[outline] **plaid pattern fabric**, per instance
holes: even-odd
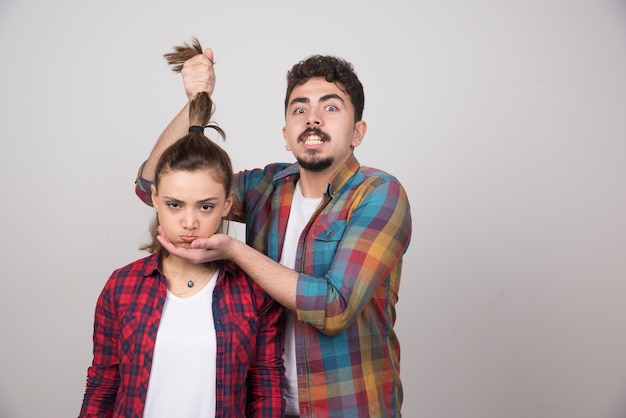
[[[108,280],[98,299],[95,314],[93,342],[93,364],[88,368],[86,389],[79,417],[142,417],[158,328],[166,296],[165,278],[159,270],[159,255],[151,255],[115,271]],[[223,263],[220,268],[213,299],[213,313],[217,340],[216,417],[269,417],[280,416],[284,413],[282,345],[282,308],[268,296],[237,267]]]
[[[410,241],[412,226],[409,203],[405,190],[393,176],[379,170],[360,166],[354,155],[340,170],[328,186],[321,203],[300,238],[295,267],[300,273],[297,289],[297,320],[295,324],[299,402],[301,417],[400,417],[403,395],[400,374],[400,348],[394,329],[402,260]],[[234,185],[235,199],[231,214],[233,220],[246,223],[246,239],[248,244],[279,262],[299,167],[294,164],[271,164],[262,169],[246,171],[237,174]],[[149,182],[138,177],[136,191],[143,201],[150,204]]]

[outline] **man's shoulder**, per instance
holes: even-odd
[[[400,183],[398,179],[390,173],[384,170],[378,168],[366,166],[360,166],[359,170],[359,174],[365,178],[380,178],[385,181],[389,182]]]
[[[266,165],[262,168],[250,169],[241,171],[239,174],[249,178],[264,177],[269,177],[272,181],[276,178],[281,178],[289,175],[294,174],[299,172],[299,168],[297,164],[293,163],[279,162],[271,163]]]

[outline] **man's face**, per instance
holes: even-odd
[[[286,149],[294,154],[302,169],[313,172],[327,172],[332,175],[352,154],[353,148],[359,145],[365,133],[366,126],[364,121],[354,122],[354,109],[349,97],[339,86],[320,77],[316,77],[309,80],[305,83],[294,88],[289,98],[283,135],[286,142]]]

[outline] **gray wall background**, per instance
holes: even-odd
[[[484,0],[406,1],[320,0],[315,2],[271,1],[170,1],[0,0],[0,50],[2,58],[0,85],[2,281],[0,293],[0,412],[1,418],[68,417],[78,415],[91,353],[93,311],[97,296],[112,270],[137,258],[152,212],[133,195],[133,177],[161,131],[186,100],[180,77],[170,71],[161,55],[194,35],[215,50],[217,81],[215,118],[229,135],[225,145],[237,169],[260,166],[271,161],[292,161],[281,136],[286,71],[293,63],[313,53],[336,54],[353,62],[365,85],[368,134],[356,153],[362,163],[395,173],[408,189],[414,217],[414,237],[405,261],[397,324],[401,345],[406,417],[443,418],[624,418],[626,409],[626,4],[617,0]]]

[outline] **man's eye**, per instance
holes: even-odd
[[[327,107],[326,105],[326,110],[329,111],[335,111],[339,109],[334,105],[328,105]]]
[[[296,114],[301,114],[305,113],[305,109],[301,108],[296,108],[294,112]]]

